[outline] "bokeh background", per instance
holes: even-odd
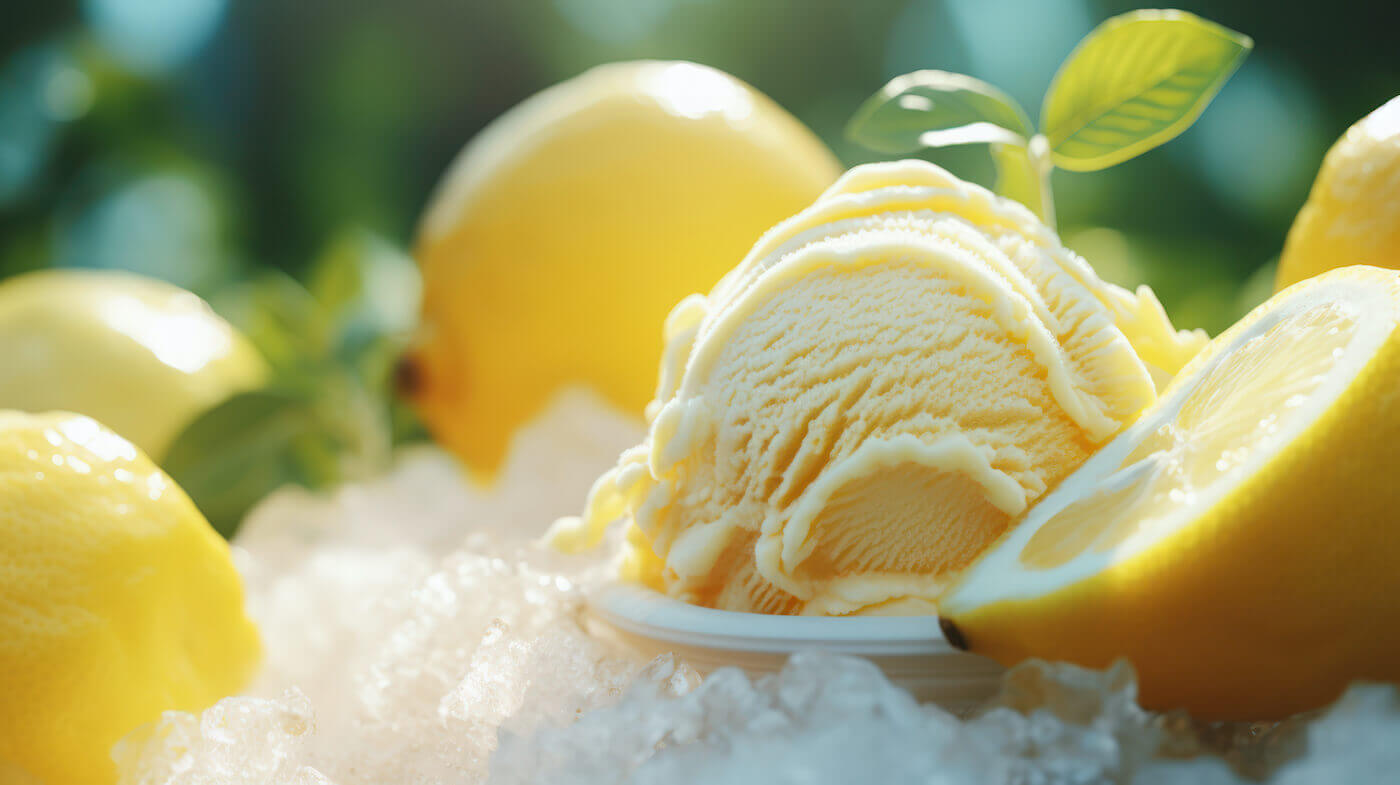
[[[50,265],[130,268],[209,293],[262,267],[303,275],[312,259],[349,232],[366,230],[404,248],[432,185],[460,146],[491,119],[532,92],[604,61],[642,57],[688,58],[732,72],[766,92],[811,125],[851,165],[872,156],[842,139],[842,125],[859,102],[894,75],[925,66],[965,72],[998,84],[1034,112],[1057,64],[1095,23],[1133,4],[1069,0],[398,0],[392,3],[333,0],[56,0],[42,3],[9,1],[0,35],[0,275]],[[1395,4],[1334,2],[1295,13],[1289,3],[1183,2],[1185,8],[1255,37],[1256,49],[1195,127],[1167,146],[1108,172],[1055,175],[1062,229],[1114,279],[1153,283],[1179,323],[1218,331],[1237,315],[1241,286],[1276,255],[1324,150],[1348,125],[1400,90]],[[987,179],[985,152],[968,148],[936,157],[966,176]]]
[[[0,25],[0,277],[47,266],[124,268],[170,280],[207,297],[285,367],[316,368],[313,390],[351,365],[336,414],[319,416],[335,444],[304,446],[289,479],[317,485],[381,460],[387,444],[422,435],[403,410],[392,410],[388,428],[352,424],[385,406],[382,380],[393,351],[372,338],[407,326],[413,317],[410,249],[416,219],[451,157],[485,124],[529,94],[601,62],[646,57],[690,59],[730,71],[773,97],[816,130],[848,165],[875,158],[842,138],[843,124],[858,105],[892,76],[923,67],[965,72],[999,85],[1035,114],[1056,66],[1095,23],[1135,5],[1094,0],[151,0],[7,0]],[[1331,1],[1324,6],[1220,0],[1180,6],[1254,37],[1257,47],[1196,125],[1166,146],[1103,173],[1055,173],[1057,205],[1064,237],[1113,281],[1152,284],[1178,324],[1218,332],[1270,292],[1273,262],[1326,148],[1347,126],[1400,91],[1396,3]],[[983,148],[938,151],[928,157],[971,179],[989,183],[992,168]],[[206,440],[216,446],[231,435],[212,432]],[[319,465],[305,455],[339,456]]]

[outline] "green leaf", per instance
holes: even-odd
[[[352,229],[341,233],[316,259],[310,267],[308,291],[321,305],[334,326],[334,357],[341,365],[356,368],[364,367],[366,355],[375,352],[386,342],[401,347],[417,323],[421,291],[421,279],[416,263],[401,250],[377,235],[362,229]]]
[[[1114,165],[1171,140],[1191,125],[1252,48],[1252,41],[1245,36],[1180,10],[1141,10],[1110,18],[1082,40],[1057,73],[1046,96],[1042,114],[1042,132],[1048,137],[1055,166],[1074,171],[1091,171]]]
[[[182,487],[218,532],[229,538],[233,534],[246,512],[259,500],[286,483],[302,483],[307,477],[295,454],[296,444],[313,438],[318,426],[307,400],[300,395],[273,391],[256,391],[236,395],[196,418],[176,439],[162,463],[166,472]]]
[[[249,509],[268,494],[290,483],[316,489],[382,472],[390,460],[391,425],[387,408],[367,393],[350,373],[321,376],[314,386],[303,389],[269,389],[238,394],[198,416],[177,437],[162,463],[165,470],[188,494],[218,532],[230,538]]]
[[[333,355],[334,325],[327,311],[300,283],[280,271],[267,271],[251,282],[230,288],[218,294],[213,303],[216,310],[227,318],[254,343],[269,361],[279,377],[302,376],[312,369],[329,361]]]
[[[310,293],[331,313],[341,317],[363,319],[383,332],[405,332],[416,324],[422,283],[416,265],[406,254],[380,236],[363,229],[350,229],[341,233],[313,263],[308,276]]]
[[[904,154],[924,148],[974,143],[1024,143],[1033,131],[1027,116],[1011,98],[989,84],[965,75],[933,70],[923,70],[897,77],[866,101],[853,116],[845,131],[850,139],[870,149],[889,154]]]

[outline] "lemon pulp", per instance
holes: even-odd
[[[1270,719],[1326,704],[1354,679],[1400,680],[1400,582],[1393,565],[1400,562],[1400,492],[1390,480],[1400,468],[1400,401],[1393,381],[1400,372],[1400,273],[1369,267],[1348,267],[1323,274],[1280,293],[1210,344],[1164,391],[1160,401],[1037,504],[937,601],[950,639],[1009,664],[1033,656],[1103,667],[1122,655],[1131,659],[1141,675],[1143,704],[1156,708],[1184,707],[1205,718]]]
[[[1234,480],[1253,454],[1269,449],[1271,438],[1288,430],[1357,331],[1356,313],[1336,303],[1322,303],[1286,316],[1224,357],[1180,399],[1173,418],[1169,407],[1158,416],[1167,420],[1146,435],[1088,495],[1069,504],[1035,532],[1019,557],[1029,567],[1044,569],[1063,565],[1082,552],[1107,553],[1118,547],[1132,548],[1134,538],[1152,539],[1170,531],[1172,518]],[[1242,377],[1253,380],[1247,387],[1236,382]],[[1302,334],[1310,336],[1305,342],[1295,340]]]

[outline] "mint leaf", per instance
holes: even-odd
[[[308,291],[334,317],[343,321],[361,321],[378,333],[402,333],[411,330],[417,321],[421,282],[416,265],[405,253],[378,235],[362,229],[350,229],[340,233],[312,263],[308,277]]]
[[[237,394],[195,418],[176,438],[161,466],[182,487],[218,532],[231,538],[249,509],[270,493],[289,483],[315,489],[375,474],[387,467],[391,451],[389,412],[350,375],[344,373],[324,375],[305,388],[277,388]]]
[[[252,281],[222,291],[214,300],[213,306],[251,340],[269,361],[279,379],[305,376],[327,361],[334,354],[335,326],[324,308],[299,282],[282,272],[267,271]]]
[[[162,468],[182,487],[218,532],[230,538],[247,511],[259,500],[286,483],[304,483],[308,475],[295,456],[297,443],[315,439],[317,426],[308,402],[299,395],[268,390],[237,394],[194,419],[176,439],[162,463]]]
[[[924,148],[974,143],[1024,144],[1033,131],[1028,118],[1011,98],[989,84],[968,76],[936,70],[922,70],[893,79],[859,108],[848,125],[846,133],[851,140],[876,151],[889,154],[905,154]]]
[[[1042,111],[1042,128],[1049,141],[1053,163],[1062,168],[1075,171],[1091,171],[1117,164],[1171,140],[1192,124],[1243,60],[1253,44],[1248,37],[1179,10],[1139,10],[1108,19],[1081,41],[1058,71],[1047,94]]]

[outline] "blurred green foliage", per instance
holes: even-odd
[[[310,264],[306,287],[279,270],[263,270],[218,292],[212,302],[246,334],[270,361],[273,381],[266,389],[237,394],[194,420],[175,441],[163,461],[163,467],[188,492],[219,532],[231,536],[247,509],[286,482],[316,488],[373,475],[387,468],[394,443],[424,436],[391,387],[393,369],[416,315],[420,284],[413,262],[390,244],[365,231],[349,231],[337,237]]]
[[[249,501],[287,477],[315,485],[367,470],[385,460],[390,442],[422,436],[409,415],[392,405],[387,380],[397,348],[413,318],[416,284],[408,257],[416,219],[453,154],[485,124],[529,94],[601,62],[646,57],[696,60],[731,72],[769,94],[814,128],[849,165],[878,156],[843,139],[842,127],[864,99],[893,76],[925,67],[960,72],[994,83],[1034,112],[1060,60],[1099,20],[1138,6],[1102,0],[406,0],[390,3],[348,0],[59,0],[8,4],[0,29],[0,277],[46,266],[123,267],[170,280],[198,291],[252,336],[279,371],[275,389],[232,400],[191,429],[173,451],[170,469],[225,529]],[[1176,141],[1106,172],[1053,174],[1060,229],[1113,281],[1154,286],[1180,326],[1220,330],[1269,291],[1265,265],[1275,258],[1325,149],[1347,126],[1400,91],[1396,3],[1345,0],[1301,13],[1276,4],[1215,0],[1178,6],[1253,37],[1258,48],[1197,124]],[[925,154],[965,177],[990,184],[993,171],[986,149],[956,148]]]
[[[207,293],[268,266],[300,276],[331,235],[360,226],[404,247],[435,181],[460,146],[492,118],[534,91],[602,61],[640,57],[692,58],[732,72],[767,92],[815,128],[849,164],[875,156],[841,139],[841,128],[861,101],[892,76],[918,68],[941,68],[989,80],[1034,110],[1059,60],[1096,22],[1135,4],[1081,0],[862,0],[403,0],[393,4],[331,0],[73,0],[11,5],[0,28],[0,274],[54,264],[136,266]],[[1063,227],[1109,226],[1154,249],[1141,263],[1180,252],[1186,257],[1154,277],[1221,278],[1236,285],[1275,253],[1326,146],[1352,122],[1400,90],[1400,59],[1393,57],[1396,8],[1391,2],[1341,2],[1307,15],[1238,0],[1178,4],[1255,38],[1259,48],[1202,119],[1183,139],[1113,172],[1090,176],[1056,173]],[[948,151],[938,160],[984,182],[991,175],[984,151]],[[142,241],[144,215],[174,238]],[[1169,306],[1179,305],[1194,286],[1169,284]],[[172,178],[184,191],[146,187],[152,178]],[[1200,269],[1199,255],[1225,267],[1223,275]],[[1217,330],[1231,316],[1206,314],[1203,325]],[[143,51],[168,53],[154,65],[132,55]]]

